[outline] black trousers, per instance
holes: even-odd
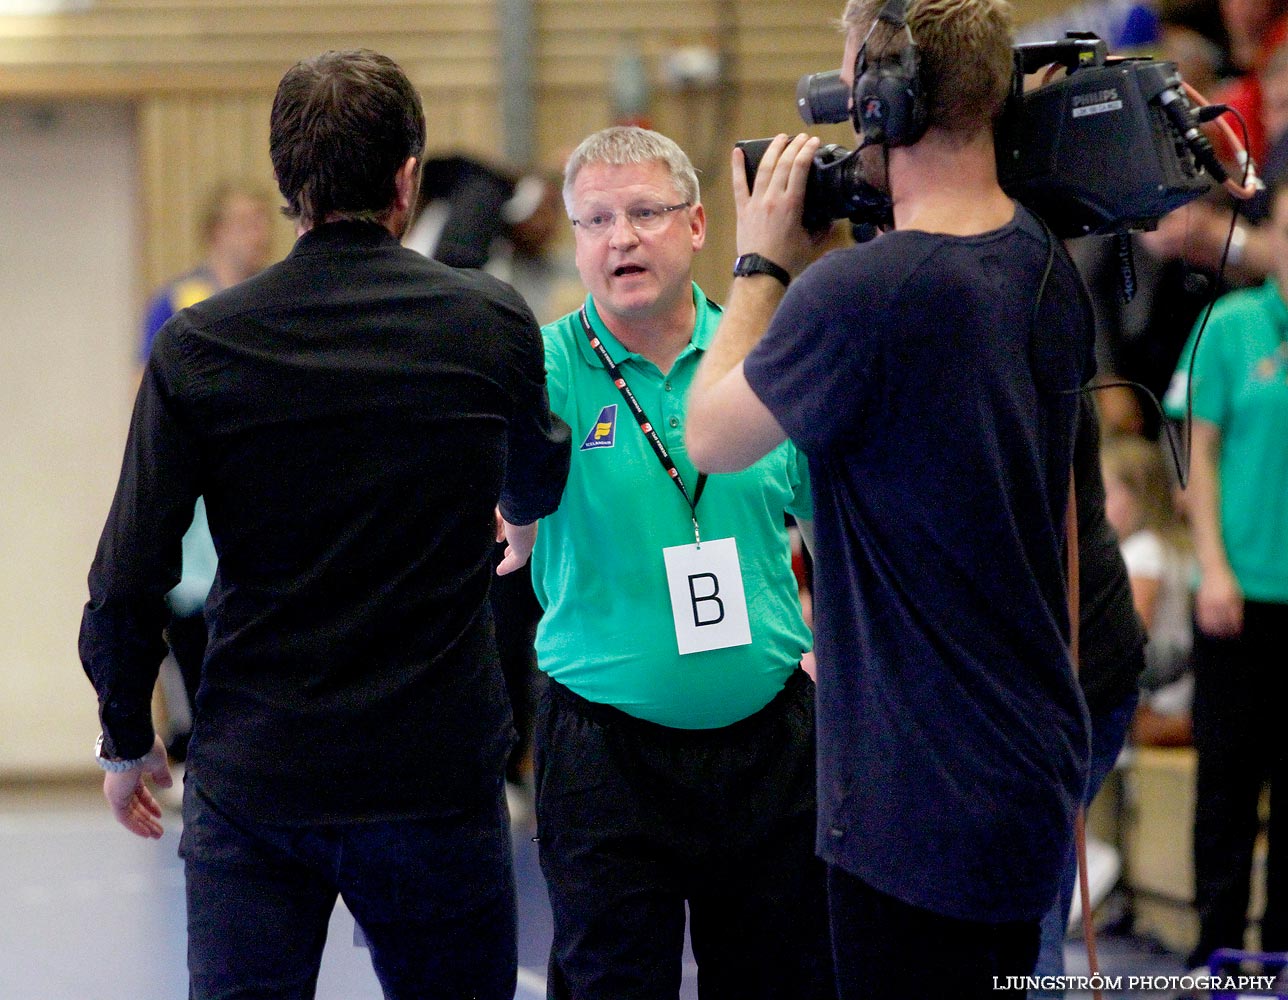
[[[331,914],[340,895],[364,934],[384,998],[394,1000],[513,1000],[516,983],[516,907],[511,840],[500,780],[492,794],[445,817],[279,827],[252,821],[206,796],[198,776],[186,784],[180,855],[185,860],[190,1000],[313,1000]]]
[[[710,1000],[835,1000],[826,917],[824,866],[815,855],[814,685],[803,671],[796,671],[780,694],[762,711],[729,727],[713,730],[679,730],[640,721],[612,708],[588,702],[552,680],[538,707],[535,741],[537,822],[541,865],[548,885],[555,925],[547,996],[560,1000],[673,1000],[680,989],[686,902],[700,997]]]
[[[1269,951],[1288,951],[1288,833],[1277,828],[1288,821],[1288,808],[1277,805],[1277,795],[1288,794],[1288,752],[1283,735],[1285,706],[1288,702],[1288,604],[1246,602],[1242,635],[1219,640],[1195,631],[1193,658],[1195,677],[1193,724],[1197,761],[1196,807],[1194,833],[1196,904],[1200,919],[1200,940],[1190,957],[1192,966],[1204,965],[1217,947],[1243,948],[1253,851],[1260,825],[1258,807],[1263,787],[1269,782],[1271,797],[1265,913],[1261,925],[1261,947]]]
[[[516,784],[525,783],[532,744],[536,694],[546,677],[538,670],[535,643],[536,630],[543,611],[533,592],[530,564],[526,564],[519,570],[502,577],[492,577],[489,595],[502,671],[511,704],[518,739],[506,763],[506,779]],[[505,543],[497,543],[496,562],[504,555]]]
[[[847,871],[828,866],[828,897],[840,1000],[940,1000],[946,996],[959,1000],[1023,1000],[1027,992],[1022,980],[1032,974],[1039,953],[1040,920],[988,924],[956,919],[911,905],[879,891]],[[1018,981],[1008,986],[1008,977],[1015,977]]]

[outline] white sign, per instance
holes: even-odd
[[[663,550],[679,651],[683,654],[751,644],[749,620],[735,539],[731,537],[692,545],[670,547]]]

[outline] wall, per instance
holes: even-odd
[[[500,90],[507,78],[499,56],[498,0],[308,0],[96,0],[88,10],[60,15],[0,17],[0,96],[116,96],[133,100],[139,117],[139,190],[144,208],[140,268],[141,287],[151,287],[198,258],[192,215],[203,191],[218,178],[234,172],[272,182],[266,149],[267,110],[276,81],[292,62],[330,47],[370,46],[399,60],[424,95],[432,146],[498,156],[506,146],[500,131]],[[534,13],[533,72],[538,121],[531,163],[551,167],[585,134],[612,121],[610,83],[617,58],[628,44],[643,55],[654,91],[649,113],[654,125],[682,142],[703,169],[712,225],[709,262],[701,262],[698,277],[720,295],[732,246],[726,159],[732,139],[797,129],[793,88],[799,75],[837,65],[842,41],[832,26],[842,7],[838,0],[531,0]],[[694,44],[724,52],[727,84],[712,90],[668,90],[662,82],[664,54]],[[1062,6],[1055,0],[1026,0],[1016,5],[1018,20],[1030,20]],[[828,141],[853,142],[847,128],[824,132]],[[283,227],[278,249],[288,249],[292,235]]]
[[[79,666],[76,644],[86,576],[120,462],[134,381],[134,277],[138,230],[133,126],[129,106],[117,103],[0,102],[0,312],[4,329],[0,339],[0,537],[0,773],[56,770],[87,760],[97,728],[91,690]]]

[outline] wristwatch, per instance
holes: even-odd
[[[740,277],[761,274],[769,275],[782,283],[784,287],[788,286],[792,280],[789,271],[765,257],[756,253],[748,253],[740,256],[736,259],[733,269],[733,277]]]
[[[116,773],[127,771],[140,766],[145,758],[140,758],[129,760],[105,756],[103,750],[105,734],[100,733],[96,742],[94,752],[96,761],[104,771]]]

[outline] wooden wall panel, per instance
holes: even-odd
[[[145,179],[143,212],[145,239],[141,270],[144,288],[152,288],[198,262],[202,254],[197,224],[205,193],[225,179],[245,179],[276,195],[267,148],[270,97],[263,95],[233,95],[222,98],[201,94],[166,97],[148,96],[139,102],[138,124],[141,176]],[[294,237],[290,224],[282,218],[274,231],[277,256],[286,253]]]
[[[696,264],[698,282],[714,297],[724,297],[734,252],[733,206],[729,183],[729,155],[734,140],[802,129],[794,104],[796,80],[804,73],[825,70],[839,64],[843,40],[833,24],[841,9],[840,0],[765,0],[685,2],[681,0],[546,0],[538,5],[538,92],[540,156],[554,162],[590,132],[613,123],[612,83],[615,66],[628,46],[638,51],[648,69],[651,94],[648,116],[653,126],[676,140],[689,154],[699,172],[708,220],[707,244]],[[668,86],[663,64],[669,50],[699,44],[720,52],[725,70],[723,83],[712,89],[686,90]],[[853,142],[852,132],[828,133],[828,141]]]
[[[401,62],[420,86],[489,85],[495,74],[495,18],[492,0],[359,0],[342,3],[293,0],[100,0],[91,10],[74,14],[4,18],[0,25],[0,93],[134,93],[148,89],[272,90],[284,69],[296,60],[327,48],[364,46],[382,50]]]
[[[0,18],[0,96],[127,96],[136,100],[140,134],[140,189],[144,203],[140,286],[146,288],[191,265],[200,255],[194,221],[204,191],[227,175],[271,179],[266,150],[269,101],[285,67],[325,48],[367,46],[384,51],[403,65],[424,96],[431,151],[467,150],[498,159],[504,146],[498,113],[505,69],[499,65],[498,0],[102,0],[79,14]],[[652,124],[680,141],[700,168],[711,221],[711,237],[699,271],[722,282],[733,243],[726,162],[732,141],[800,127],[794,112],[794,85],[801,74],[828,69],[840,61],[839,0],[533,0],[537,146],[524,166],[556,167],[581,137],[613,121],[612,80],[625,47],[643,57],[652,96],[648,111]],[[668,90],[662,66],[669,51],[701,44],[722,52],[726,80],[716,90]],[[1056,0],[1026,0],[1020,10],[1048,14]],[[283,223],[278,249],[288,248],[292,234]],[[828,141],[853,142],[847,130],[837,129]]]
[[[273,185],[267,150],[268,120],[272,94],[283,72],[294,62],[329,48],[372,47],[397,59],[422,92],[434,147],[486,151],[499,149],[496,4],[491,0],[166,0],[100,0],[88,11],[63,15],[0,18],[0,97],[125,97],[135,100],[138,125],[142,231],[139,287],[148,289],[194,264],[201,255],[195,221],[206,192],[222,178],[245,177]],[[284,219],[277,234],[277,249],[284,254],[294,236]]]
[[[205,193],[221,180],[238,178],[261,184],[277,198],[268,151],[268,131],[272,92],[216,95],[203,90],[166,96],[147,94],[139,98],[140,172],[144,202],[144,256],[140,266],[143,287],[150,288],[195,264],[201,257],[197,221]],[[424,100],[431,150],[467,149],[482,155],[497,155],[496,92],[486,91],[481,94],[427,93]],[[288,251],[294,237],[289,223],[282,218],[274,235],[278,257]]]

